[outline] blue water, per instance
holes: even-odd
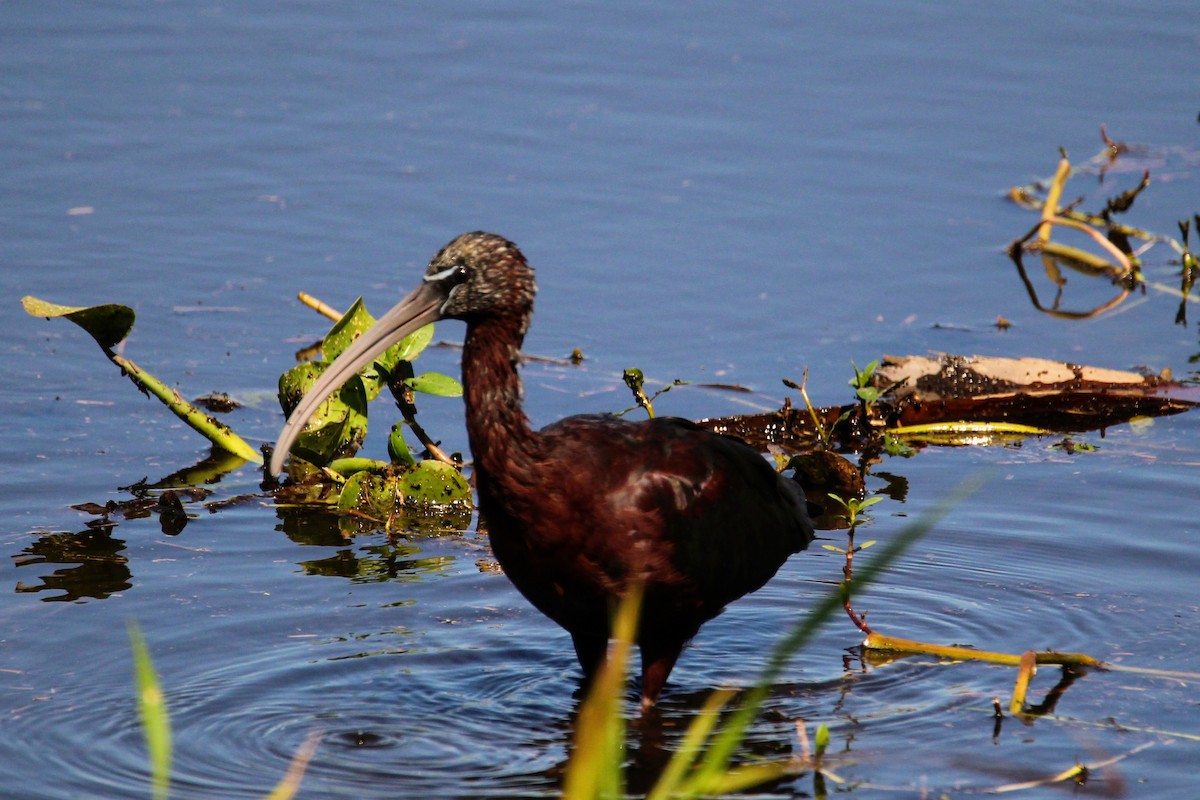
[[[1044,358],[1195,375],[1197,328],[1174,325],[1178,268],[1165,244],[1146,254],[1148,289],[1102,317],[1071,322],[1035,311],[1002,248],[1035,221],[1003,197],[1008,187],[1052,174],[1061,145],[1079,165],[1100,150],[1099,128],[1140,147],[1105,176],[1078,176],[1067,188],[1094,207],[1150,167],[1154,181],[1129,214],[1131,223],[1166,235],[1197,210],[1200,10],[1194,3],[1120,4],[759,4],[296,4],[0,4],[0,280],[7,380],[0,387],[0,587],[0,754],[6,798],[133,797],[149,792],[123,626],[140,621],[166,688],[177,739],[175,797],[261,797],[307,735],[321,737],[300,796],[413,797],[556,796],[576,710],[576,668],[566,637],[529,607],[491,565],[485,536],[343,537],[334,518],[294,516],[263,498],[212,514],[198,501],[181,536],[164,537],[155,518],[118,520],[105,541],[70,504],[128,499],[118,487],[160,478],[205,456],[204,441],[124,381],[74,325],[25,316],[17,301],[27,294],[66,304],[128,303],[139,315],[123,354],[191,396],[225,390],[247,405],[226,419],[255,445],[279,432],[274,380],[327,325],[293,299],[302,290],[343,308],[361,293],[377,314],[401,296],[436,249],[461,230],[492,229],[518,242],[536,268],[541,292],[527,351],[558,358],[580,347],[583,367],[531,364],[525,372],[529,411],[536,423],[630,404],[619,371],[637,365],[651,378],[743,383],[754,395],[676,388],[658,410],[695,418],[775,407],[806,368],[816,403],[847,403],[850,363],[930,350]],[[885,540],[973,473],[989,477],[859,602],[883,632],[999,650],[1074,649],[1127,666],[1200,673],[1196,485],[1200,424],[1188,414],[1079,436],[1099,450],[1067,455],[1035,439],[1018,448],[933,449],[876,467],[907,482],[907,494],[876,505],[862,538]],[[793,662],[752,736],[753,753],[786,755],[795,745],[793,720],[829,723],[847,794],[979,791],[1138,751],[1083,787],[1153,797],[1192,797],[1197,730],[1192,680],[1093,672],[1067,688],[1053,716],[1025,725],[1010,717],[994,739],[990,700],[1008,698],[1015,675],[1005,668],[910,659],[882,666],[857,659],[858,632],[840,618]],[[667,749],[713,686],[749,684],[774,640],[840,577],[840,556],[816,547],[703,630],[676,670],[662,706]],[[421,422],[452,450],[467,448],[458,400],[427,401]],[[1069,274],[1063,305],[1086,309],[1112,296],[1111,285]],[[212,487],[214,500],[257,492],[259,474],[247,467]],[[644,782],[663,755],[634,735],[635,778]],[[457,350],[433,348],[421,367],[455,373]],[[769,787],[771,797],[813,791],[809,774]],[[1058,679],[1045,667],[1033,684],[1036,703]],[[462,327],[444,324],[438,338],[457,342]]]

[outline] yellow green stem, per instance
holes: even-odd
[[[110,357],[136,385],[157,397],[181,420],[221,448],[250,462],[262,463],[261,455],[227,426],[216,420],[182,397],[179,393],[122,356],[109,352]]]
[[[863,646],[870,649],[931,655],[947,659],[980,661],[1011,666],[1019,666],[1024,655],[979,650],[967,647],[939,645],[894,637],[873,632],[863,641]],[[1038,651],[1033,653],[1037,664],[1054,664],[1066,666],[1079,666],[1106,669],[1110,667],[1104,662],[1085,654],[1055,651]]]
[[[1049,241],[1050,237],[1053,218],[1058,214],[1058,206],[1065,182],[1070,173],[1070,161],[1064,156],[1059,163],[1042,208],[1042,222],[1039,226],[1037,238],[1040,244],[1044,244]]]

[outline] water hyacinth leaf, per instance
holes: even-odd
[[[406,472],[401,483],[408,504],[427,508],[471,503],[471,488],[465,477],[452,465],[433,460],[425,460],[417,464],[410,470]]]
[[[362,298],[360,296],[326,334],[322,343],[322,349],[326,360],[332,361],[344,352],[354,340],[373,325],[375,320],[365,309]]]
[[[388,349],[376,359],[376,363],[383,368],[384,373],[395,373],[399,365],[407,364],[415,359],[427,346],[432,340],[434,325],[431,323],[413,332]],[[381,385],[386,382],[386,375],[379,375]],[[411,374],[410,364],[408,368]]]
[[[353,341],[375,324],[376,320],[366,311],[361,296],[352,305],[326,336],[321,346],[326,360],[333,361],[345,351]],[[419,329],[385,351],[374,361],[387,372],[391,372],[400,361],[412,361],[432,340],[434,325],[430,324]],[[368,400],[374,400],[386,383],[386,378],[373,364],[363,369],[361,373]]]
[[[353,341],[374,325],[375,320],[365,309],[362,298],[360,296],[326,335],[322,343],[322,351],[326,361],[331,362],[343,353]],[[384,383],[373,363],[362,370],[360,374],[368,401],[376,398]],[[376,360],[385,363],[386,353]]]
[[[465,478],[453,466],[436,461],[426,460],[409,467],[392,467],[376,472],[359,472],[350,477],[343,488],[338,504],[339,509],[356,511],[386,522],[398,515],[418,513],[435,513],[452,506],[469,508],[471,503],[471,489]]]
[[[436,396],[449,397],[457,397],[462,395],[462,386],[455,378],[439,373],[427,372],[407,380],[405,384],[415,391]]]
[[[390,467],[377,471],[363,471],[350,476],[337,503],[337,508],[382,522],[390,531],[398,517],[405,528],[422,528],[421,517],[436,518],[437,528],[466,529],[470,522],[472,503],[469,484],[459,471],[450,465],[435,461],[423,461],[408,467]]]
[[[292,452],[305,460],[322,467],[335,459],[353,455],[359,449],[367,431],[367,399],[363,381],[355,375],[322,403],[310,419],[292,447]],[[328,362],[308,362],[296,366],[281,376],[279,382],[279,398],[285,414],[290,415],[303,396],[329,366]]]
[[[122,341],[129,333],[135,321],[135,312],[127,306],[116,304],[107,304],[88,307],[72,307],[52,303],[30,296],[22,298],[22,305],[30,315],[46,318],[63,317],[78,325],[90,334],[104,350],[110,350]]]

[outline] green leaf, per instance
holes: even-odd
[[[322,344],[322,349],[326,360],[333,361],[347,349],[353,341],[372,326],[375,322],[374,318],[366,311],[360,296],[326,334]]]
[[[110,304],[87,307],[72,307],[55,304],[30,296],[22,298],[22,304],[26,312],[34,316],[48,318],[63,317],[78,325],[90,334],[103,349],[110,350],[122,341],[129,333],[135,321],[135,313],[130,307],[117,304]]]
[[[827,748],[830,740],[830,733],[827,724],[822,723],[818,725],[815,735],[815,753],[817,758],[821,757]]]
[[[293,454],[318,466],[323,466],[335,459],[352,455],[359,449],[367,431],[367,399],[363,381],[355,375],[321,404],[311,417],[292,448]],[[297,365],[281,376],[279,382],[279,398],[285,414],[290,414],[303,396],[329,366],[328,362],[319,361]]]
[[[385,356],[392,359],[392,363],[401,360],[414,361],[420,354],[432,341],[434,333],[434,324],[430,323],[418,329],[401,340],[398,344],[388,350]]]
[[[437,396],[450,397],[457,397],[462,395],[462,385],[452,377],[439,373],[427,372],[407,380],[406,384],[415,391]]]
[[[383,522],[390,531],[397,516],[409,524],[412,518],[426,515],[443,516],[443,512],[451,509],[468,511],[462,518],[462,526],[469,524],[472,503],[470,485],[459,471],[449,464],[426,459],[410,467],[388,467],[378,471],[364,471],[356,473],[347,480],[338,501],[338,508],[344,511],[352,511]]]
[[[358,472],[366,470],[378,470],[386,467],[387,463],[374,459],[359,457],[336,458],[326,465],[327,469],[336,473],[344,478],[348,478]]]
[[[857,397],[867,404],[870,405],[875,403],[878,399],[880,394],[878,389],[868,386],[857,388],[856,393]]]
[[[415,461],[403,435],[404,423],[398,422],[393,425],[388,439],[388,451],[391,462],[398,465],[413,465]]]
[[[376,320],[366,311],[361,296],[352,305],[338,322],[331,329],[323,341],[322,348],[326,360],[333,361],[347,349],[353,341],[374,325]],[[429,324],[408,335],[376,358],[375,362],[387,372],[393,372],[400,361],[413,361],[432,341],[434,326]],[[361,373],[368,400],[374,400],[386,383],[386,378],[374,364],[363,369]]]

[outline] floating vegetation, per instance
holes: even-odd
[[[292,483],[273,489],[277,503],[322,503],[392,531],[398,518],[415,521],[426,515],[438,519],[437,527],[466,528],[473,508],[470,488],[461,472],[461,463],[442,452],[416,421],[415,395],[460,396],[459,381],[438,373],[415,374],[411,364],[432,341],[432,326],[426,326],[393,346],[322,404],[296,443],[291,464]],[[78,508],[100,516],[106,526],[113,515],[159,513],[164,533],[178,534],[189,520],[182,500],[172,489],[212,482],[249,462],[262,464],[263,456],[228,426],[214,419],[204,410],[229,411],[238,405],[225,394],[212,393],[192,402],[114,350],[131,331],[136,315],[130,307],[114,303],[89,307],[63,306],[28,296],[21,302],[31,316],[67,319],[90,333],[107,356],[142,392],[157,397],[181,419],[213,444],[213,454],[198,464],[154,484],[143,482],[132,488],[136,499],[127,503],[79,504]],[[314,352],[325,358],[298,364],[279,377],[279,398],[285,416],[344,348],[375,323],[359,298],[342,314]],[[386,388],[391,392],[405,420],[392,429],[388,447],[392,463],[354,458],[368,431],[368,404]],[[429,458],[417,460],[403,437],[406,426],[424,446]],[[328,306],[303,294],[300,299],[325,314],[333,314]]]
[[[1067,319],[1083,319],[1097,316],[1122,304],[1134,291],[1145,292],[1147,288],[1180,298],[1175,323],[1187,325],[1187,304],[1200,302],[1191,292],[1200,269],[1190,249],[1190,227],[1194,221],[1200,233],[1200,214],[1179,221],[1180,241],[1117,221],[1132,209],[1137,198],[1151,185],[1150,168],[1144,168],[1137,184],[1104,199],[1103,207],[1093,212],[1079,210],[1085,199],[1081,196],[1063,205],[1062,200],[1068,178],[1080,174],[1099,174],[1101,183],[1119,159],[1137,159],[1140,148],[1112,140],[1101,126],[1102,151],[1080,167],[1073,167],[1065,152],[1060,150],[1060,159],[1053,178],[1009,190],[1008,197],[1022,207],[1039,212],[1040,219],[1029,232],[1011,242],[1007,250],[1035,308],[1051,316]],[[1066,269],[1090,278],[1106,279],[1116,290],[1110,298],[1090,308],[1072,309],[1064,306],[1064,289],[1067,284]],[[1158,243],[1166,243],[1179,258],[1179,288],[1145,278],[1142,259]],[[1052,300],[1043,300],[1025,264],[1025,255],[1038,255],[1045,274],[1054,288]],[[1099,253],[1066,243],[1055,237],[1055,229],[1079,232],[1097,246]]]

